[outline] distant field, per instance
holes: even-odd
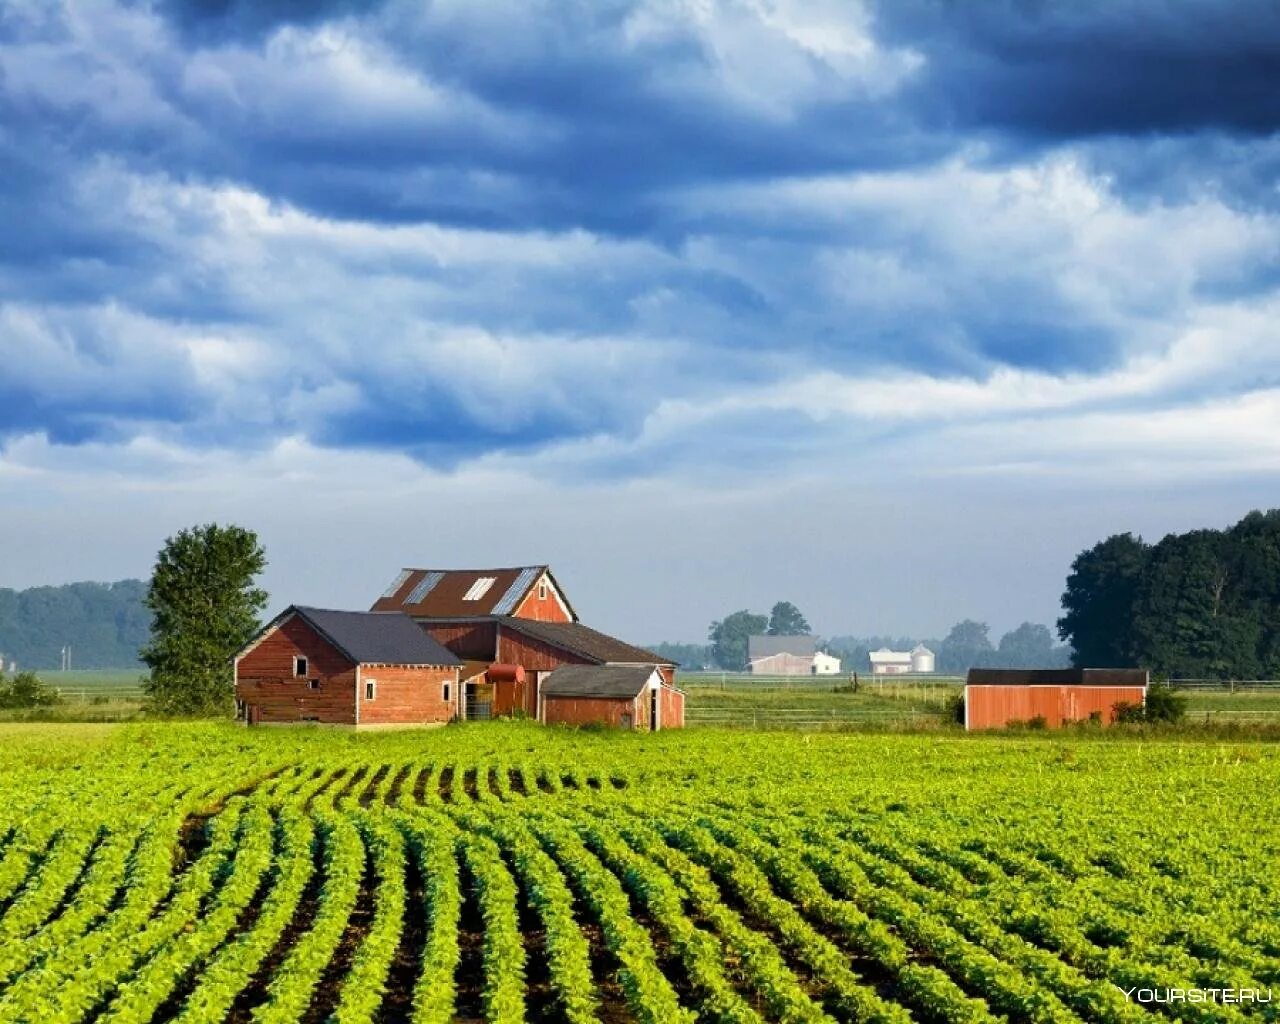
[[[682,676],[676,682],[686,693],[686,720],[689,725],[716,725],[757,728],[832,728],[880,725],[920,725],[943,724],[945,699],[961,689],[953,683],[860,683],[856,693],[846,680],[834,689],[829,681],[803,677],[782,677],[769,681],[758,678],[744,685],[736,678],[716,682],[690,681]]]
[[[142,667],[128,669],[75,669],[68,671],[41,671],[37,673],[41,678],[52,685],[69,690],[80,689],[121,688],[139,690],[148,670]]]
[[[1232,693],[1225,690],[1207,690],[1183,691],[1188,699],[1188,717],[1193,719],[1206,716],[1213,720],[1231,719],[1250,720],[1280,719],[1280,684],[1266,689],[1239,691]]]
[[[37,673],[42,680],[58,689],[64,702],[53,709],[25,710],[0,710],[0,721],[20,721],[39,720],[93,722],[114,722],[136,717],[143,707],[143,684],[146,669],[90,669],[63,671],[41,671]]]

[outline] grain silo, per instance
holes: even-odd
[[[911,661],[911,670],[913,674],[926,674],[935,672],[935,656],[933,652],[922,644],[918,644],[910,653]]]

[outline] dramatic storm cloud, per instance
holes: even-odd
[[[1280,444],[1280,11],[1269,2],[943,4],[836,0],[608,0],[604,2],[174,3],[17,1],[0,6],[0,514],[5,586],[144,573],[165,534],[196,520],[234,519],[264,534],[274,600],[365,606],[400,565],[551,561],[589,620],[638,641],[697,638],[711,617],[788,597],[824,632],[937,633],[964,615],[1005,626],[1051,618],[1072,553],[1107,533],[1222,525],[1275,500]]]

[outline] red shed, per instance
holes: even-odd
[[[661,672],[654,665],[564,665],[551,672],[542,683],[539,697],[540,707],[539,719],[545,723],[585,724],[598,723],[626,729],[653,730],[683,727],[684,694],[664,681]]]
[[[248,724],[314,722],[351,726],[364,729],[442,723],[456,717],[460,704],[458,658],[424,632],[410,617],[398,612],[351,612],[292,606],[274,620],[235,658],[235,690],[238,718]]]
[[[1051,670],[975,669],[968,672],[965,690],[965,729],[1003,728],[1012,722],[1042,717],[1048,726],[1056,728],[1073,721],[1088,720],[1095,711],[1106,725],[1114,722],[1116,705],[1120,703],[1143,704],[1150,676],[1146,670],[1122,669],[1073,669]]]

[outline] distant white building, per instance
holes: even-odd
[[[839,675],[841,664],[840,659],[822,652],[816,652],[813,658],[812,669],[814,675]]]
[[[817,638],[810,635],[780,636],[757,635],[748,638],[748,672],[757,675],[834,675],[840,672],[840,660],[817,650]]]
[[[869,653],[873,675],[929,674],[935,671],[935,654],[921,643],[910,651],[894,651],[888,648],[883,648]]]

